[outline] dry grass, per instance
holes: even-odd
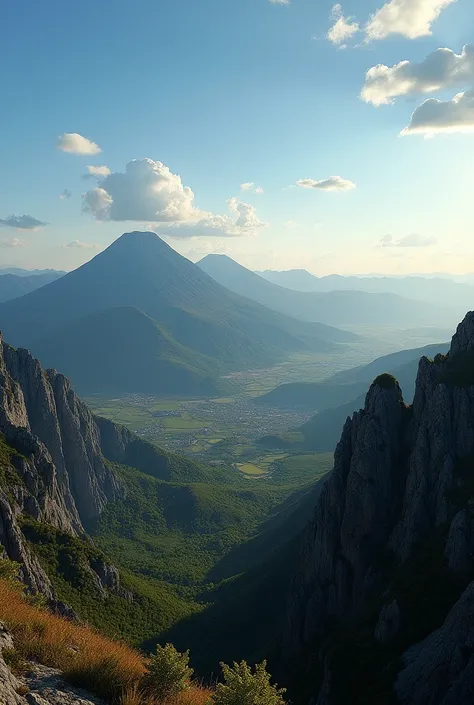
[[[0,621],[4,622],[13,634],[15,648],[21,658],[27,661],[33,661],[61,670],[67,679],[114,704],[127,705],[161,705],[139,694],[139,684],[146,667],[146,658],[123,643],[106,638],[89,627],[76,624],[29,603],[20,591],[4,580],[0,580]],[[211,692],[198,686],[194,686],[173,702],[164,705],[204,705],[209,699]]]

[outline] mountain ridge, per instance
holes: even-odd
[[[371,275],[357,276],[333,274],[319,277],[303,269],[281,271],[273,270],[256,271],[258,275],[280,286],[297,291],[312,292],[325,292],[337,290],[345,290],[364,291],[368,293],[392,293],[421,301],[436,302],[443,304],[448,303],[468,307],[474,299],[474,287],[471,283],[459,281],[440,276],[404,275],[399,277],[389,277],[381,275]]]
[[[317,321],[328,324],[345,326],[372,325],[394,326],[423,325],[445,321],[453,325],[458,320],[461,310],[441,304],[435,307],[431,303],[416,301],[391,293],[374,294],[359,290],[334,290],[322,292],[302,292],[282,287],[247,269],[225,255],[208,255],[198,262],[198,266],[206,272],[220,284],[232,291],[282,313],[296,317],[306,321]]]

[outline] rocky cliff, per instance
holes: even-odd
[[[397,380],[386,374],[376,378],[367,395],[364,408],[346,422],[335,455],[335,464],[304,536],[289,598],[283,652],[307,667],[298,677],[308,684],[306,691],[318,705],[356,705],[360,703],[457,704],[472,702],[474,687],[474,561],[474,313],[469,313],[457,329],[448,355],[420,361],[413,406],[405,406]]]
[[[83,534],[85,524],[99,515],[106,503],[120,497],[122,490],[102,453],[100,428],[88,409],[78,398],[65,377],[53,370],[44,371],[36,360],[25,350],[12,348],[0,338],[0,553],[20,563],[25,581],[32,589],[52,598],[53,592],[47,577],[24,540],[19,521],[20,516],[27,516],[73,535]]]

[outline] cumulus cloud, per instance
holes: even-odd
[[[34,230],[38,228],[45,227],[47,223],[39,220],[29,215],[22,215],[20,216],[12,215],[4,219],[0,219],[0,226],[16,228],[22,230]]]
[[[89,213],[99,220],[125,221],[130,220],[147,222],[151,228],[161,223],[168,225],[159,228],[160,234],[178,238],[202,236],[223,237],[234,237],[252,234],[265,225],[258,217],[254,207],[236,198],[231,198],[227,203],[231,215],[217,215],[198,209],[194,204],[194,194],[190,187],[184,186],[180,176],[171,172],[167,166],[160,162],[149,159],[133,160],[127,164],[124,173],[119,172],[109,174],[99,180],[99,186],[83,194],[83,210]],[[247,190],[259,188],[252,184]]]
[[[83,175],[84,179],[96,178],[101,179],[106,177],[110,175],[111,171],[108,167],[104,165],[98,166],[89,165],[85,167],[87,168],[87,173]]]
[[[368,40],[380,40],[394,34],[398,34],[410,39],[414,39],[431,34],[431,26],[445,8],[452,4],[456,0],[389,0],[371,16],[366,27],[366,36]]]
[[[262,187],[261,186],[257,186],[254,182],[245,182],[240,185],[240,189],[243,191],[249,191],[258,194],[262,194],[264,191]]]
[[[474,89],[456,94],[452,100],[442,101],[435,99],[428,99],[413,111],[408,126],[402,130],[401,135],[421,134],[428,138],[439,134],[456,133],[466,134],[474,132]]]
[[[20,239],[16,238],[11,238],[13,239],[5,240],[1,240],[0,243],[0,247],[3,248],[11,248],[22,247],[26,246],[26,242]]]
[[[98,220],[106,220],[110,219],[110,210],[113,200],[109,193],[105,189],[97,187],[83,194],[83,199],[82,210],[93,215]]]
[[[363,88],[361,92],[361,99],[376,106],[392,103],[399,96],[415,94],[424,94],[450,88],[462,84],[474,85],[474,43],[463,47],[462,51],[459,55],[447,48],[440,48],[430,54],[421,63],[402,61],[391,67],[381,64],[374,66],[367,71]]]
[[[436,244],[437,242],[435,238],[430,236],[424,236],[416,233],[412,233],[396,240],[392,235],[387,235],[380,239],[380,247],[399,247],[403,248],[420,247],[428,247]]]
[[[59,198],[62,200],[68,199],[72,197],[72,192],[68,189],[64,189],[60,195]]]
[[[91,213],[97,220],[106,220],[121,221],[134,220],[154,222],[179,222],[199,219],[202,214],[194,205],[194,194],[191,188],[183,186],[180,176],[172,173],[168,167],[161,162],[146,158],[132,161],[126,165],[125,172],[114,172],[101,179],[99,187],[87,192],[83,197],[83,211]]]
[[[92,155],[100,153],[102,150],[96,143],[77,133],[64,133],[58,137],[57,144],[57,148],[62,151],[68,153],[82,155]]]
[[[63,248],[78,249],[100,249],[100,245],[93,243],[87,243],[77,240],[75,240],[68,243],[59,246]]]
[[[167,236],[175,238],[208,237],[239,237],[253,235],[268,224],[260,220],[254,207],[234,197],[227,202],[231,215],[217,215],[209,214],[205,217],[195,222],[181,223],[175,223],[159,227],[158,232]]]
[[[327,39],[335,45],[340,45],[343,49],[347,40],[351,38],[360,31],[360,27],[359,23],[351,21],[353,17],[345,17],[343,13],[341,4],[336,4],[332,7],[331,17],[334,23],[327,34]]]
[[[347,191],[356,188],[356,184],[348,179],[345,179],[339,176],[331,176],[322,180],[316,180],[307,178],[298,180],[295,185],[309,189],[314,189],[326,191]]]

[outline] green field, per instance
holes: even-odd
[[[188,419],[181,417],[168,417],[163,419],[163,424],[164,428],[168,429],[183,430],[191,430],[200,429],[206,426],[205,421],[201,421]]]
[[[265,475],[266,471],[261,467],[251,463],[237,463],[236,466],[244,475],[252,476],[256,477],[260,477]]]

